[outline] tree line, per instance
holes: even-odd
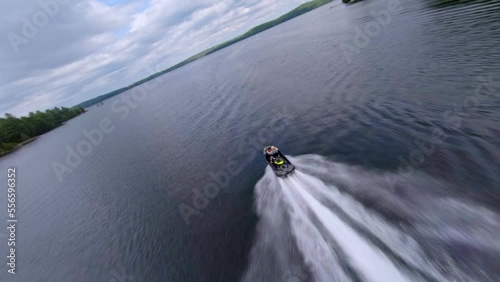
[[[42,112],[38,111],[34,113],[30,112],[28,116],[24,116],[19,118],[7,113],[4,117],[0,118],[0,156],[8,152],[13,150],[19,146],[35,137],[39,136],[52,130],[57,127],[61,126],[65,122],[79,115],[86,111],[80,107],[67,108],[63,107],[60,108],[56,107]]]

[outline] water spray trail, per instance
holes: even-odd
[[[291,216],[290,225],[299,249],[304,257],[305,262],[311,269],[317,281],[349,281],[345,274],[339,265],[338,257],[336,255],[322,236],[320,232],[314,225],[308,217],[306,212],[294,196],[289,193],[291,191],[284,189],[283,191],[290,205]],[[281,187],[287,186],[281,181],[280,181]]]
[[[500,232],[500,218],[497,213],[472,203],[454,199],[436,197],[435,191],[443,183],[427,178],[408,179],[405,193],[395,193],[384,186],[384,176],[376,173],[338,163],[330,162],[319,156],[309,155],[289,158],[298,168],[293,174],[283,179],[277,178],[269,167],[255,188],[255,198],[259,220],[256,242],[252,251],[248,269],[243,281],[358,281],[492,281],[495,273],[476,262],[465,265],[448,248],[457,242],[480,251],[497,252],[500,239],[492,235]],[[357,199],[356,195],[371,199],[390,212],[395,213],[411,224],[402,224],[398,221],[389,220],[376,209],[366,207]],[[461,215],[458,209],[468,212]]]
[[[429,260],[417,242],[410,236],[399,230],[374,213],[367,210],[363,206],[350,196],[340,192],[335,186],[327,185],[319,179],[301,172],[297,171],[296,176],[302,183],[305,191],[320,202],[327,201],[333,204],[343,212],[345,217],[347,217],[358,226],[361,226],[376,237],[392,252],[412,267],[432,278],[439,281],[445,281],[446,279],[433,264],[429,263]]]
[[[314,198],[306,191],[307,187],[302,183],[301,175],[293,175],[289,179],[283,180],[286,197],[293,197],[292,192],[302,198],[307,205],[318,219],[340,246],[347,256],[353,267],[359,271],[361,276],[367,281],[381,282],[392,281],[409,281],[406,275],[399,270],[390,259],[374,246],[369,243],[331,211]],[[321,185],[320,180],[316,185]]]

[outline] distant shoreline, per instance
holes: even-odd
[[[253,28],[247,32],[235,38],[210,48],[195,55],[167,69],[154,74],[144,79],[138,81],[130,85],[100,96],[87,100],[75,106],[77,107],[88,108],[98,103],[108,99],[144,83],[169,72],[216,52],[257,34],[297,17],[329,3],[333,2],[333,0],[313,0],[303,4],[280,17],[274,20],[264,23]]]

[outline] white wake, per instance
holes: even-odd
[[[411,197],[411,201],[395,194],[390,187],[384,187],[381,175],[328,161],[318,156],[309,155],[289,158],[298,168],[293,174],[281,180],[268,168],[263,178],[257,183],[255,192],[257,213],[260,217],[257,236],[244,281],[420,281],[470,281],[475,280],[448,255],[441,241],[447,239],[438,236],[451,236],[450,229],[461,235],[460,239],[471,244],[481,243],[493,247],[500,242],[489,233],[498,231],[498,217],[490,211],[467,205],[475,221],[480,220],[483,227],[490,231],[481,233],[475,229],[468,233],[465,226],[448,225],[428,226],[418,232],[399,224],[397,220],[389,220],[371,208],[367,208],[352,195],[362,194],[377,200],[380,207],[387,206],[390,213],[408,207],[403,214],[419,227],[429,219],[435,221],[430,215],[438,215],[449,207],[444,200],[438,203],[444,207],[433,206],[432,198],[425,199],[425,192],[421,190],[422,198]],[[436,210],[411,210],[415,206],[423,203]],[[488,275],[479,269],[477,275],[487,281]],[[418,187],[419,183],[410,181],[409,186]],[[427,245],[425,238],[432,239]],[[423,236],[417,241],[414,236]],[[451,218],[458,215],[446,214]]]

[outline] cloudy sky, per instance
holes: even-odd
[[[236,36],[259,24],[278,17],[307,0],[135,0],[0,0],[2,8],[0,12],[0,116],[7,112],[18,116],[56,106],[70,106],[130,84],[149,75],[145,68],[149,66],[159,66],[164,69],[198,52]]]

